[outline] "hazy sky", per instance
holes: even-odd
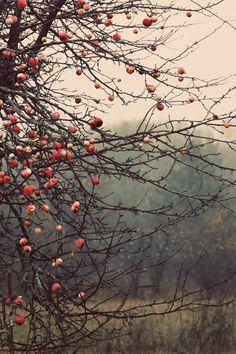
[[[189,45],[197,41],[213,31],[216,30],[214,34],[207,38],[198,45],[196,50],[191,53],[177,64],[185,67],[188,75],[206,79],[210,79],[218,77],[225,77],[235,73],[236,53],[235,47],[236,29],[236,0],[225,0],[214,10],[221,19],[211,15],[212,14],[205,15],[194,13],[191,19],[188,19],[184,13],[181,13],[177,16],[173,18],[173,24],[182,23],[187,23],[193,25],[187,29],[183,27],[174,38],[166,47],[162,46],[157,49],[157,55],[160,50],[160,55],[167,57],[175,56],[178,52],[183,50]],[[112,125],[128,120],[138,120],[144,115],[151,105],[149,101],[145,102],[141,100],[135,104],[131,103],[127,106],[122,106],[120,101],[116,99],[113,105],[103,117],[107,126]],[[106,75],[123,79],[119,86],[134,92],[136,88],[145,89],[144,78],[136,73],[130,76],[126,74],[124,66],[122,68],[114,67],[106,63]],[[73,70],[67,77],[71,89],[77,89],[79,94],[81,91],[88,92],[96,98],[102,98],[106,100],[107,96],[99,90],[96,90],[91,82],[86,81],[81,77],[76,77]],[[162,116],[170,114],[175,116],[179,114],[192,114],[192,108],[175,107],[172,109],[163,111]],[[217,96],[226,91],[226,87],[231,87],[235,84],[235,77],[231,77],[227,82],[225,87],[218,87],[210,91]],[[224,102],[224,106],[218,105],[219,113],[223,113],[230,108],[234,109],[235,105],[235,97]],[[123,35],[127,38],[135,38],[131,30]],[[222,20],[230,20],[235,29],[231,27],[226,23],[222,25]],[[158,64],[158,58],[154,56],[152,59],[153,65]],[[166,92],[164,87],[157,93],[165,96]],[[181,7],[184,3],[191,4],[192,0],[181,1]],[[202,4],[207,2],[204,0],[197,1]],[[162,3],[169,3],[169,1],[163,1]],[[198,112],[195,109],[194,113]]]

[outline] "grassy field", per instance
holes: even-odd
[[[97,346],[96,350],[84,351],[83,354],[90,354],[94,353],[105,354],[114,354],[118,353],[129,354],[215,354],[236,354],[236,330],[235,321],[236,315],[234,305],[224,309],[220,308],[207,308],[199,310],[195,312],[179,312],[163,317],[154,317],[141,320],[132,320],[126,330],[127,336],[123,336],[110,342],[104,341]]]
[[[131,320],[126,323],[120,334],[117,338],[111,340],[107,340],[108,336],[117,328],[117,321],[110,322],[106,332],[104,332],[95,346],[85,349],[81,348],[75,353],[88,354],[236,354],[236,327],[235,323],[236,315],[236,306],[232,304],[226,307],[208,307],[199,309],[193,312],[189,311],[178,312],[162,316],[149,317],[142,319]],[[15,329],[14,338],[23,341],[25,336],[22,331],[23,327],[19,327]],[[65,351],[52,352],[46,350],[40,353],[34,354],[71,354],[74,349],[69,348]],[[94,345],[94,342],[87,342],[87,345]],[[8,352],[0,350],[0,354],[5,354]],[[112,308],[116,304],[110,304]],[[23,329],[27,332],[27,326]]]

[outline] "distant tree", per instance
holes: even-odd
[[[230,95],[235,85],[220,90],[223,79],[206,80],[192,76],[191,68],[183,68],[182,62],[208,34],[171,55],[162,54],[162,50],[172,40],[192,26],[194,17],[207,15],[216,16],[217,6],[224,1],[208,1],[204,6],[191,1],[186,9],[174,1],[160,4],[147,0],[90,1],[76,0],[0,0],[0,106],[1,110],[0,179],[1,216],[0,221],[0,264],[2,276],[1,293],[0,339],[3,350],[8,353],[64,353],[70,346],[75,354],[81,347],[93,344],[102,339],[106,329],[106,339],[121,335],[124,324],[128,319],[143,316],[139,309],[151,309],[150,305],[160,304],[160,300],[148,299],[137,308],[128,307],[127,301],[134,292],[136,275],[144,272],[144,267],[158,266],[159,260],[151,264],[146,262],[152,245],[150,240],[190,216],[195,216],[213,206],[227,204],[230,197],[227,193],[236,183],[225,171],[235,172],[234,167],[220,164],[214,156],[204,153],[204,147],[216,141],[234,152],[236,141],[221,133],[227,128],[233,129],[234,112],[217,113],[217,105]],[[124,105],[138,102],[146,105],[147,111],[130,133],[120,133],[106,126],[107,115],[115,100]],[[171,185],[168,178],[176,167],[193,169],[196,176],[210,174],[209,170],[213,165],[220,173],[211,174],[212,182],[217,187],[207,192],[200,188],[190,191],[178,185]],[[150,310],[148,315],[175,311],[180,299],[182,308],[193,302],[192,290],[179,292],[179,283],[177,278],[176,289],[161,311]],[[139,194],[144,184],[169,197],[155,201],[147,206],[145,194]],[[137,220],[141,217],[148,219],[155,216],[157,222],[145,230],[139,228]],[[172,117],[173,109],[187,106],[192,112],[186,119],[184,114],[178,118]],[[136,78],[141,83],[131,89],[123,85],[120,77],[124,72],[127,82]],[[121,200],[119,191],[126,187],[125,180],[132,181],[132,187],[128,184],[127,196]],[[70,88],[72,76],[78,81],[76,93]],[[109,328],[109,322],[115,318],[119,324],[116,329]],[[117,191],[112,191],[114,180],[120,180]],[[219,96],[211,93],[211,88],[219,86]],[[25,324],[19,339],[16,327]],[[143,286],[150,289],[154,286],[145,282]],[[130,257],[128,267],[122,259]],[[158,95],[164,89],[166,95]]]

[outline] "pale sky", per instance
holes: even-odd
[[[192,28],[182,28],[175,37],[175,40],[170,42],[166,48],[162,46],[158,48],[157,53],[168,58],[174,56],[180,51],[184,50],[188,46],[202,38],[216,29],[215,33],[200,43],[195,51],[178,63],[180,66],[184,66],[188,75],[206,79],[211,79],[219,77],[227,77],[236,73],[235,65],[236,61],[235,39],[236,32],[236,1],[232,0],[224,0],[217,8],[217,14],[220,18],[230,22],[235,28],[234,29],[226,23],[220,28],[222,21],[210,14],[206,16],[194,12],[190,20],[181,12],[178,16],[173,18],[173,24],[184,23],[192,24]],[[127,106],[123,106],[119,100],[115,99],[111,108],[107,109],[107,114],[103,114],[104,121],[107,126],[115,126],[119,123],[132,120],[140,120],[152,104],[149,100],[145,102],[141,100],[135,103],[131,103]],[[120,87],[130,91],[141,90],[145,88],[143,77],[136,73],[132,75],[127,74],[124,67],[114,69],[113,65],[106,64],[105,68],[107,76],[121,78]],[[107,95],[100,90],[96,90],[91,82],[86,81],[83,77],[75,77],[74,70],[70,73],[67,73],[67,81],[71,89],[78,90],[78,95],[82,92],[88,92],[96,98],[107,100]],[[198,111],[197,102],[195,106],[177,107],[163,111],[162,116],[165,120],[168,114],[175,116],[181,115],[196,114]],[[235,85],[235,77],[231,77],[227,82],[226,86],[213,89],[209,92],[218,96],[222,94],[227,88]],[[235,108],[235,94],[233,99],[229,99],[222,105],[218,106],[218,113],[222,113]],[[131,30],[122,34],[126,38],[135,38]],[[163,86],[158,93],[165,96],[167,92]],[[181,6],[185,4],[191,5],[192,0],[181,1]],[[157,57],[153,56],[152,61],[148,60],[154,67]],[[206,0],[199,0],[199,3],[204,4]]]

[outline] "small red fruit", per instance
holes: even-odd
[[[18,305],[22,305],[24,301],[22,296],[17,296],[17,297],[15,301],[16,304]]]
[[[92,184],[95,186],[99,184],[100,184],[100,178],[97,176],[93,176],[91,179]]]
[[[53,120],[57,120],[60,119],[60,113],[56,111],[57,112],[52,112],[51,116]]]
[[[37,135],[37,131],[33,130],[29,130],[27,133],[28,138],[33,139],[35,139]]]
[[[49,206],[45,204],[41,205],[40,209],[45,212],[48,212],[49,210]]]
[[[22,316],[19,315],[15,317],[15,323],[18,325],[23,325],[25,321],[25,318]]]
[[[71,206],[72,213],[73,211],[75,213],[79,211],[80,207],[80,202],[79,201],[75,201]]]
[[[18,117],[14,115],[9,115],[8,117],[12,124],[13,124],[17,123],[18,119]]]
[[[155,92],[156,88],[156,86],[151,84],[147,84],[147,89],[149,93],[151,93]]]
[[[19,244],[22,246],[23,246],[27,245],[28,241],[29,240],[25,237],[23,237],[19,240]]]
[[[28,64],[31,66],[35,67],[39,64],[39,60],[35,57],[30,57],[28,60]]]
[[[59,142],[54,142],[53,147],[54,145],[55,150],[56,148],[57,150],[62,148],[62,144]]]
[[[75,4],[76,2],[77,7],[82,8],[85,1],[86,0],[75,0]]]
[[[80,249],[82,249],[83,248],[85,244],[85,240],[81,238],[80,238],[76,240],[75,243],[76,247]]]
[[[73,155],[72,152],[67,150],[66,153],[66,159],[68,160],[72,160],[73,159]]]
[[[32,250],[31,246],[27,245],[26,244],[23,248],[24,252],[29,253],[33,252],[32,251]]]
[[[23,9],[27,6],[27,0],[18,0],[16,6],[18,7],[16,8]]]
[[[94,145],[95,144],[88,144],[88,146],[87,144],[85,148],[87,153],[92,153],[96,151],[96,149]]]
[[[152,21],[150,18],[146,18],[143,20],[143,24],[146,28],[147,27],[151,26],[153,22]]]
[[[49,178],[52,177],[53,171],[54,170],[50,167],[46,167],[48,168],[44,168],[43,171],[44,176]]]
[[[76,71],[76,73],[78,76],[82,75],[82,69],[78,68]]]
[[[29,204],[31,205],[27,205],[25,209],[27,215],[32,215],[35,211],[36,208],[35,207],[33,204]]]
[[[61,289],[61,285],[58,283],[54,283],[51,288],[52,291],[59,291]]]
[[[25,185],[23,188],[23,193],[26,195],[32,195],[34,192],[34,187],[31,185]]]
[[[89,123],[92,129],[100,127],[103,125],[103,120],[101,118],[97,117],[95,117],[95,118],[89,121]]]
[[[42,190],[37,189],[35,190],[34,191],[34,195],[36,196],[40,196],[42,192],[40,191]]]
[[[65,32],[61,31],[59,33],[59,37],[61,41],[65,41],[69,39],[69,35]]]
[[[69,132],[73,134],[75,134],[77,132],[77,128],[74,126],[70,126],[69,128]]]
[[[160,111],[164,110],[164,104],[162,103],[158,103],[156,107],[159,111]]]
[[[178,74],[181,75],[185,74],[185,69],[183,67],[179,67],[178,70]]]
[[[22,82],[28,78],[28,75],[27,75],[23,73],[19,73],[17,76],[17,82]]]
[[[11,181],[11,177],[7,175],[6,174],[3,178],[3,183],[10,183]]]
[[[135,70],[136,69],[132,66],[128,66],[127,68],[126,66],[126,72],[129,74],[133,74]]]
[[[13,160],[9,160],[9,165],[11,168],[15,168],[18,167],[18,161],[15,159],[11,159]]]
[[[60,159],[61,155],[60,157],[60,152],[58,151],[53,151],[52,155],[51,153],[51,158],[52,160],[56,160]]]
[[[121,35],[119,33],[115,33],[113,36],[113,39],[116,41],[120,41],[121,39]]]
[[[20,134],[21,130],[21,128],[19,126],[15,125],[12,127],[12,131],[16,134]]]
[[[79,292],[78,296],[81,300],[82,299],[85,297],[85,293],[83,292]]]

